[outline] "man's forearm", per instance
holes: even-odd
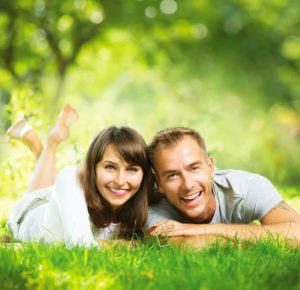
[[[266,225],[242,224],[213,224],[205,225],[206,229],[206,234],[222,236],[223,237],[232,239],[233,238],[237,238],[241,240],[256,240],[261,238],[272,237],[278,237],[290,240],[294,240],[300,242],[300,223],[290,223],[285,223]]]
[[[293,223],[283,224],[266,225],[242,224],[217,224],[195,225],[185,225],[188,226],[192,226],[183,234],[179,236],[170,234],[167,239],[172,244],[185,247],[186,246],[190,246],[199,249],[204,248],[216,242],[226,243],[235,240],[240,243],[247,241],[256,241],[263,238],[278,238],[286,242],[290,246],[300,247],[300,233],[299,224]]]
[[[243,224],[184,224],[171,220],[166,221],[161,221],[148,230],[148,234],[158,236],[179,237],[204,236],[208,235],[222,237],[228,239],[233,239],[237,238],[242,241],[245,240],[256,240],[261,238],[270,237],[274,238],[279,237],[285,239],[292,240],[300,242],[300,223],[296,222],[279,223],[275,224],[265,225]]]

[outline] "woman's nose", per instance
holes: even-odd
[[[126,180],[126,175],[124,171],[122,170],[118,171],[118,174],[117,174],[115,182],[119,185],[120,185],[120,186],[124,184]]]

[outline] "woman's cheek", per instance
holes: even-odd
[[[99,170],[98,169],[96,173],[97,175],[97,182],[101,184],[104,184],[109,182],[113,180],[114,178],[113,174],[106,171],[107,170],[100,169]]]
[[[135,188],[139,188],[142,182],[143,176],[143,172],[140,172],[136,174],[132,180],[132,186],[137,187]]]

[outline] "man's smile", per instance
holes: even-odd
[[[203,190],[199,191],[191,195],[183,197],[180,197],[180,200],[187,204],[191,205],[194,204],[194,200],[195,201],[200,197],[203,192]]]

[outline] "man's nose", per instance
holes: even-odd
[[[183,173],[182,176],[182,186],[184,190],[189,191],[193,189],[194,188],[194,184],[195,184],[193,179],[192,176],[191,177],[189,173]]]

